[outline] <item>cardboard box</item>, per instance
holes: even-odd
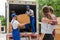
[[[30,17],[26,14],[22,14],[17,16],[17,20],[21,23],[30,23]]]
[[[13,32],[12,31],[12,26],[10,21],[9,23],[9,33]]]
[[[24,23],[28,23],[26,24],[30,23],[30,17],[26,14],[22,14],[17,16],[17,21],[21,23],[21,24]],[[9,23],[9,33],[13,32],[12,31],[12,26],[10,21]]]

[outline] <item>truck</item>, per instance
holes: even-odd
[[[26,10],[26,5],[29,5],[32,10],[34,11],[35,21],[35,33],[38,34],[39,32],[39,28],[38,15],[38,6],[36,0],[7,0],[6,6],[6,10],[7,16],[6,14],[7,20],[7,33],[12,33],[8,31],[10,30],[11,31],[10,27],[9,26],[9,21],[10,23],[12,18],[11,17],[12,12],[11,14],[12,9],[13,11],[14,9],[17,15],[24,14],[25,14]],[[20,31],[23,35],[24,32],[25,34],[24,29],[20,29]],[[28,30],[27,34],[31,34],[29,33],[33,34],[31,33],[33,32],[29,31]],[[30,30],[31,30],[31,29],[30,28]]]
[[[22,0],[6,0],[8,1],[7,4],[7,24],[10,24],[8,23],[11,22],[11,18],[12,20],[11,15],[12,14],[11,11],[14,10],[15,10],[17,15],[21,14],[25,14],[26,10],[26,5],[29,5],[32,10],[33,8],[35,19],[35,24],[36,22],[35,26],[36,26],[35,28],[37,33],[37,20],[36,21],[37,17],[37,2],[35,1],[30,1],[24,0],[26,1]],[[7,25],[8,27],[7,29],[9,30],[9,26],[10,25]]]

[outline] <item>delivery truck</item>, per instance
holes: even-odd
[[[30,6],[30,10],[31,8],[34,12],[35,19],[34,17],[35,21],[35,25],[34,23],[35,27],[35,33],[38,33],[38,19],[37,21],[38,17],[38,9],[37,11],[38,7],[37,9],[37,4],[36,0],[32,1],[22,0],[7,0],[6,6],[7,10],[6,9],[7,15],[6,14],[7,18],[7,31],[8,29],[7,33],[11,33],[12,31],[12,27],[9,26],[11,26],[10,23],[12,19],[11,16],[13,9],[16,13],[16,15],[21,15],[26,13],[26,5],[29,5]],[[21,29],[19,29],[21,33],[22,31],[24,34],[25,30],[24,32],[25,28]],[[31,26],[30,25],[32,24],[29,24],[30,28],[28,32],[29,33],[30,32],[31,34]],[[21,20],[22,20],[22,19],[21,18]]]
[[[36,23],[34,25],[35,26],[35,32],[36,34],[34,34],[35,40],[36,38],[38,33],[39,33],[39,27],[38,26],[40,25],[38,24],[39,22],[38,22],[38,6],[36,0],[7,0],[7,3],[6,3],[6,13],[7,13],[6,18],[7,18],[7,32],[8,34],[6,36],[7,39],[6,40],[9,40],[12,39],[12,35],[11,32],[12,32],[11,20],[13,19],[11,17],[12,12],[14,10],[17,16],[18,16],[18,19],[20,21],[20,24],[23,19],[23,21],[28,21],[28,23],[30,23],[30,18],[25,14],[26,13],[26,5],[29,5],[31,10],[32,9],[34,11],[34,19],[36,20],[34,22]],[[33,36],[33,34],[32,34],[32,28],[31,28],[31,24],[28,25],[30,26],[29,31],[28,32],[25,32],[25,27],[24,28],[19,28],[19,30],[21,32],[21,36],[25,36],[26,39],[26,35],[28,39],[27,40],[30,40],[32,35]],[[24,20],[24,18],[28,18]],[[24,37],[23,38],[24,38]]]

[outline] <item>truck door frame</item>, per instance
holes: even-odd
[[[39,8],[38,3],[36,2],[36,33],[39,34],[39,14],[38,14],[38,8]],[[6,3],[7,8],[6,9],[7,9],[7,33],[9,33],[9,4],[11,4],[11,2],[13,2],[13,1],[9,1]],[[17,4],[20,4],[20,3],[17,3]],[[33,4],[30,4],[30,5],[33,5]],[[19,1],[20,2],[20,1]],[[10,3],[9,2],[10,2]],[[26,3],[27,4],[27,3]]]

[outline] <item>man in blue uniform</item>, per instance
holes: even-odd
[[[26,15],[27,13],[30,17],[30,21],[32,29],[32,33],[35,33],[35,24],[34,26],[35,22],[34,16],[34,12],[31,8],[30,10],[30,6],[28,5],[26,5],[26,10],[27,8]],[[28,27],[29,25],[27,23],[26,28],[26,29],[30,28]]]
[[[20,40],[20,33],[18,29],[19,26],[22,27],[26,24],[21,24],[15,19],[17,19],[17,15],[16,14],[12,14],[11,16],[12,18],[11,22],[13,31],[12,32],[13,40]]]

